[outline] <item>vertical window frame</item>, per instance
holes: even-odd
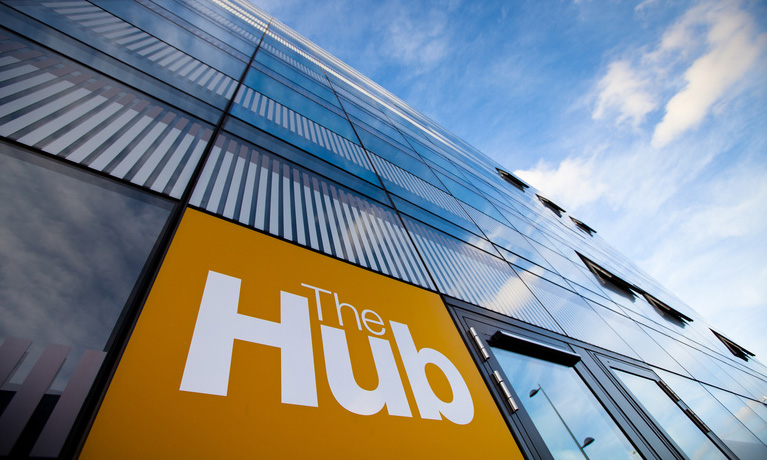
[[[593,395],[612,421],[643,458],[685,458],[673,449],[661,442],[657,435],[644,426],[647,422],[639,418],[631,412],[624,412],[625,404],[620,399],[619,388],[611,386],[602,366],[593,356],[594,352],[582,347],[575,341],[537,328],[454,299],[442,296],[466,344],[515,440],[527,459],[548,459],[553,457],[529,414],[522,403],[524,395],[519,395],[510,384],[510,380],[504,372],[494,353],[490,349],[493,335],[501,331],[511,334],[515,340],[525,340],[531,348],[546,349],[568,360],[580,359],[571,366],[586,387]],[[493,373],[499,374],[518,409],[512,409]],[[526,355],[539,359],[545,359],[535,355],[536,351],[527,351]],[[518,349],[509,351],[520,353]],[[471,332],[476,333],[476,339]]]

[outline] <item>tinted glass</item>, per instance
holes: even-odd
[[[0,144],[0,247],[0,338],[17,337],[33,340],[28,355],[6,385],[21,384],[43,348],[50,343],[71,346],[68,357],[51,386],[51,390],[62,390],[84,350],[103,350],[139,275],[168,217],[170,203],[89,174]]]
[[[743,459],[767,458],[767,447],[763,444],[732,414],[710,393],[700,383],[669,373],[658,370],[657,372],[661,377],[682,399],[714,432],[734,453]]]
[[[672,401],[654,381],[625,372],[616,370],[617,375],[637,400],[687,456],[692,459],[722,459],[726,458],[715,446],[706,435],[701,432],[676,404]]]
[[[579,377],[573,368],[533,358],[493,347],[494,353],[526,409],[555,459],[599,458],[620,459],[637,459],[641,457],[608,415],[604,409]],[[593,442],[585,446],[587,438],[593,438]]]
[[[767,445],[767,420],[761,417],[767,416],[767,408],[761,403],[740,397],[728,392],[706,385],[703,386],[742,423],[753,433],[760,439],[763,444]]]

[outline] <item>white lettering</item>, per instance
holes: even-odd
[[[237,313],[242,280],[209,270],[180,386],[181,391],[227,396],[234,341],[238,340],[279,348],[281,359],[281,402],[287,404],[317,407],[318,402],[308,298],[283,291],[280,295],[280,322],[274,322]],[[362,389],[355,380],[345,330],[320,324],[327,380],[332,394],[341,406],[354,414],[371,415],[378,413],[385,407],[390,416],[413,417],[390,341],[376,337],[368,337],[379,385],[373,390]],[[445,355],[431,348],[417,349],[407,325],[390,321],[391,329],[421,417],[425,419],[440,420],[444,417],[456,424],[464,425],[473,421],[474,409],[471,394],[459,371]],[[313,286],[301,284],[315,292],[319,320],[322,321],[320,293],[333,294],[340,327],[343,326],[342,311],[345,307],[353,312],[360,332],[362,323],[372,335],[383,335],[386,331],[382,318],[373,310],[363,310],[361,317],[353,305],[340,302],[338,294]],[[452,391],[452,402],[442,401],[434,392],[426,375],[426,367],[430,364],[436,366],[446,377]]]
[[[317,396],[308,302],[307,298],[281,291],[281,323],[273,322],[237,313],[241,280],[237,278],[209,271],[180,387],[184,391],[226,396],[227,392],[234,340],[241,340],[281,349],[281,402],[288,404],[317,407]]]
[[[426,419],[441,420],[441,414],[454,423],[464,425],[472,421],[474,413],[474,408],[470,392],[460,373],[450,360],[441,353],[433,349],[427,348],[417,350],[407,325],[390,321],[391,326],[416,402],[421,417]],[[434,393],[426,376],[425,369],[427,364],[435,364],[447,378],[452,390],[453,398],[451,402],[441,401]]]
[[[301,286],[306,287],[315,291],[315,297],[318,316],[319,321],[323,321],[320,297],[320,292],[324,293],[331,294],[332,292],[317,287],[302,283]]]
[[[381,330],[377,332],[372,330],[368,323],[376,324],[382,326],[384,325],[384,323],[380,316],[375,312],[371,310],[367,309],[362,312],[362,319],[363,323],[368,331],[373,334],[379,336],[384,334],[386,330],[384,327],[381,327]],[[375,316],[375,319],[368,318],[368,314],[371,314]]]
[[[328,380],[331,391],[336,399],[343,407],[351,412],[362,415],[371,415],[379,412],[385,405],[389,415],[411,417],[411,412],[389,341],[373,337],[368,337],[379,381],[378,386],[375,390],[366,390],[359,387],[354,377],[346,338],[346,334],[344,330],[323,325],[321,331]]]
[[[338,316],[339,325],[343,327],[344,326],[343,322],[342,313],[342,307],[348,307],[353,311],[355,319],[357,324],[358,330],[361,330],[360,316],[356,308],[350,304],[344,303],[339,303],[339,298],[337,293],[334,293],[334,297]]]

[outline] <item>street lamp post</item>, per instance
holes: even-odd
[[[539,383],[538,387],[530,391],[529,396],[531,398],[537,394],[540,391],[544,396],[562,423],[575,443],[579,448],[583,455],[587,460],[590,460],[584,449],[587,446],[594,442],[594,438],[590,437],[585,438],[583,444],[579,443],[579,442],[565,421],[548,395]]]

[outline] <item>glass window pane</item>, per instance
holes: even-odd
[[[743,398],[722,390],[706,385],[703,386],[742,423],[755,435],[760,439],[763,444],[767,445],[767,421],[758,415],[762,411],[762,416],[767,415],[767,408],[762,404],[752,400]]]
[[[0,242],[0,346],[17,351],[10,363],[19,365],[2,387],[2,403],[29,408],[27,415],[14,416],[13,425],[22,428],[28,424],[42,429],[51,410],[59,411],[56,428],[68,432],[84,397],[87,393],[108,348],[110,337],[130,296],[149,255],[167,220],[172,205],[167,201],[101,178],[89,173],[0,143]],[[28,397],[30,387],[39,389],[40,405],[31,413],[38,402]],[[67,402],[56,406],[56,400]]]
[[[657,370],[659,375],[682,399],[714,432],[735,454],[744,459],[753,458],[767,458],[767,447],[763,444],[732,414],[710,393],[706,391],[700,383],[669,373]]]
[[[38,158],[26,158],[19,152],[12,156],[0,154],[0,218],[0,297],[4,299],[0,307],[0,336],[18,336],[71,345],[78,348],[103,349],[139,274],[168,216],[171,204],[125,187],[111,185],[91,175]],[[66,372],[60,372],[56,382],[64,381]],[[5,154],[9,147],[2,145]]]
[[[550,451],[555,459],[599,458],[620,459],[638,459],[642,457],[629,442],[594,396],[579,377],[573,368],[541,360],[501,349],[493,348],[493,352],[529,414]],[[592,442],[585,446],[587,438],[593,438]]]
[[[645,409],[666,432],[686,455],[692,459],[723,459],[727,458],[715,446],[711,440],[695,426],[693,422],[686,416],[679,406],[673,403],[670,399],[654,381],[625,372],[616,370],[616,374]]]
[[[354,185],[354,190],[343,187],[319,175],[322,171],[305,169],[227,134],[222,134],[217,139],[190,201],[192,205],[280,237],[362,266],[427,288],[432,286],[428,276],[402,226],[392,209],[360,194],[365,188],[383,198],[381,191],[361,181],[352,182],[350,177],[346,177],[347,185]]]

